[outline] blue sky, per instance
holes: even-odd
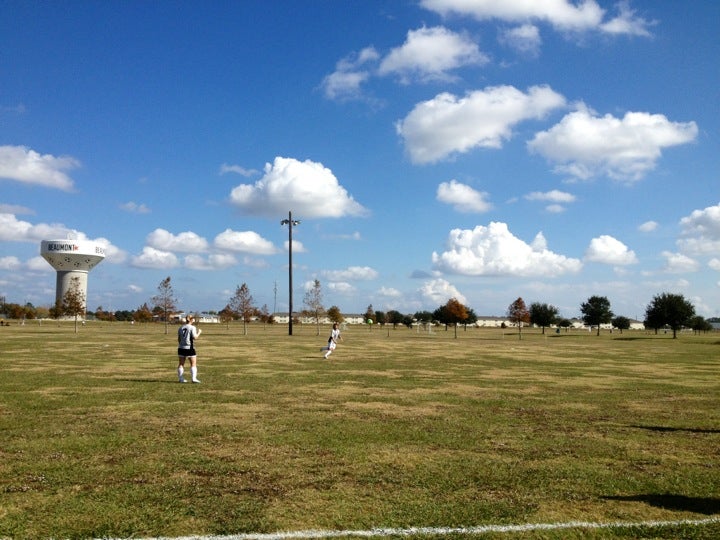
[[[299,0],[244,2],[0,2],[0,293],[10,301],[48,307],[54,300],[55,272],[39,255],[40,240],[74,237],[104,244],[108,256],[89,275],[88,308],[135,309],[156,294],[159,282],[169,275],[181,309],[221,310],[239,285],[246,282],[257,305],[284,312],[288,306],[288,229],[279,223],[291,212],[302,223],[293,229],[294,307],[301,310],[307,284],[319,278],[326,308],[336,304],[345,313],[395,309],[405,313],[435,309],[453,296],[483,315],[502,315],[516,298],[553,304],[567,317],[578,316],[580,304],[592,295],[608,296],[615,314],[641,319],[653,295],[666,291],[685,295],[705,317],[720,316],[720,38],[720,2],[633,0],[625,2],[550,0],[523,3],[494,0]]]

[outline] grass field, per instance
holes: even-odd
[[[265,533],[314,529],[363,530],[375,528],[447,527],[558,522],[634,522],[701,519],[720,515],[720,334],[657,336],[644,332],[543,334],[526,329],[520,342],[513,330],[470,330],[425,332],[349,326],[329,362],[319,352],[330,330],[295,326],[291,337],[285,327],[253,325],[245,336],[241,326],[206,325],[198,347],[201,385],[176,383],[176,327],[119,323],[90,323],[74,334],[72,322],[2,326],[3,358],[0,380],[0,538],[111,538]],[[720,538],[720,522],[697,525],[489,533],[482,538]]]

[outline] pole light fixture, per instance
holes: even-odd
[[[293,289],[292,272],[293,268],[292,259],[292,233],[293,227],[302,223],[298,220],[293,220],[291,211],[288,211],[288,219],[284,219],[281,221],[281,225],[288,225],[289,237],[288,247],[289,259],[289,318],[288,335],[292,336],[293,332]]]

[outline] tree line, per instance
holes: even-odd
[[[177,302],[170,275],[160,282],[154,296],[135,310],[106,311],[100,306],[93,312],[86,311],[85,300],[78,283],[72,283],[65,295],[49,308],[37,308],[28,302],[24,305],[7,303],[5,297],[0,297],[0,314],[11,319],[33,319],[47,316],[53,318],[73,316],[77,325],[78,318],[90,314],[102,321],[164,322],[166,333],[172,316],[178,312]],[[706,332],[713,329],[711,322],[720,322],[697,315],[693,304],[680,294],[662,293],[654,296],[645,311],[644,327],[655,330],[670,329],[676,339],[678,330],[689,328],[697,332]],[[404,314],[396,310],[376,311],[370,304],[364,314],[365,323],[409,327],[415,324],[439,324],[454,328],[456,337],[458,326],[474,325],[479,320],[473,309],[464,305],[453,297],[433,311],[418,311],[412,314]],[[570,328],[573,322],[560,316],[558,308],[550,303],[532,302],[529,307],[520,296],[507,307],[506,316],[518,329],[518,335],[521,340],[523,326],[529,324],[541,328],[543,333],[550,327]],[[217,316],[220,322],[228,324],[233,321],[243,321],[243,332],[247,335],[247,324],[254,320],[269,324],[273,323],[274,319],[267,306],[257,307],[247,284],[237,286],[225,307],[218,312],[208,312]],[[599,336],[601,326],[609,324],[621,331],[631,328],[631,320],[624,316],[616,316],[607,297],[594,295],[579,305],[583,324],[596,329]],[[339,307],[334,305],[325,310],[321,282],[316,278],[303,297],[304,309],[298,314],[314,320],[319,334],[321,321],[326,318],[333,322],[343,322],[344,317]]]

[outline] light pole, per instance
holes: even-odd
[[[288,212],[288,219],[281,220],[281,225],[288,225],[289,235],[288,251],[289,253],[289,324],[288,331],[290,336],[292,335],[293,321],[293,296],[292,273],[292,231],[293,227],[302,223],[298,220],[293,220],[291,211]]]

